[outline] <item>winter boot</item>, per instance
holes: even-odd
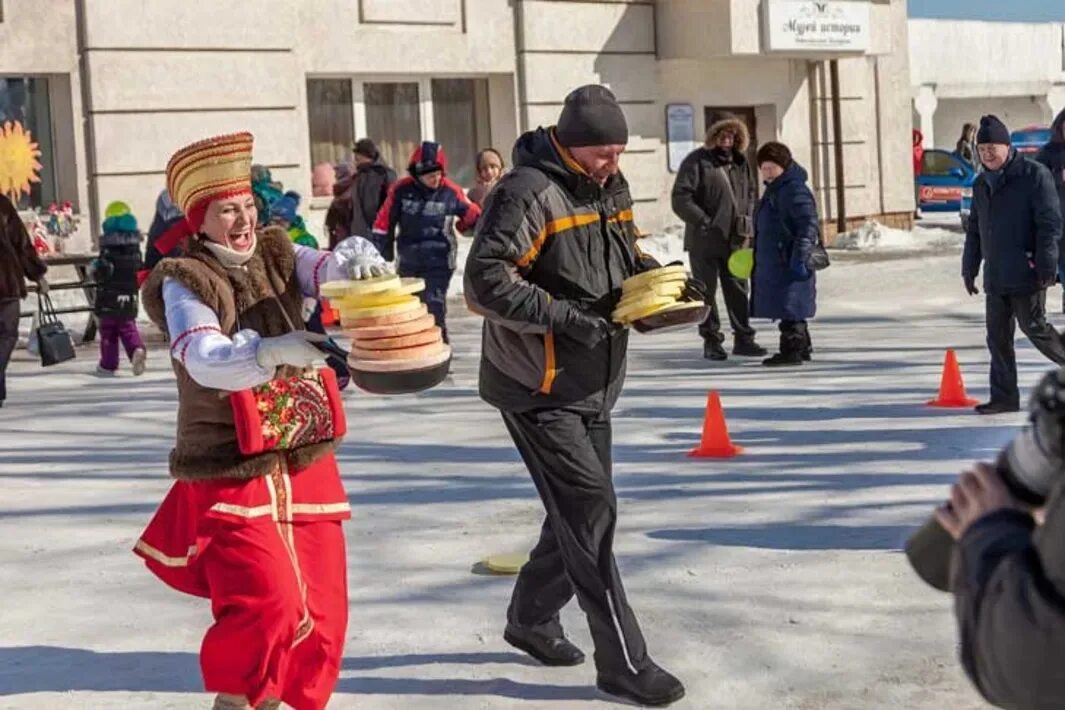
[[[98,364],[95,371],[95,375],[99,377],[103,377],[108,378],[117,376],[117,372],[114,370],[109,370]]]
[[[563,636],[551,637],[531,629],[521,627],[514,624],[508,624],[504,633],[504,640],[514,647],[525,652],[546,666],[574,666],[583,663],[585,659],[583,652],[571,642]]]
[[[145,348],[136,348],[131,358],[133,376],[142,376],[146,368],[146,360],[147,354]]]
[[[216,697],[212,710],[254,710],[247,701],[246,697],[239,695],[220,693]]]
[[[665,707],[684,697],[685,693],[684,687],[678,679],[649,660],[648,666],[636,674],[626,673],[611,675],[598,674],[597,687],[603,692],[629,701],[641,706],[654,707]]]
[[[994,415],[998,414],[1018,412],[1021,409],[1017,403],[989,401],[985,403],[980,404],[975,407],[975,411],[981,415]]]
[[[756,343],[753,337],[749,338],[737,338],[734,343],[733,351],[733,355],[740,357],[763,357],[767,354],[767,350]]]
[[[800,366],[804,362],[803,354],[807,347],[807,336],[804,324],[784,321],[780,325],[780,350],[778,354],[764,360],[762,364],[768,367]]]
[[[724,361],[728,359],[728,355],[721,343],[715,340],[708,340],[704,342],[704,352],[703,357],[708,360],[715,361]]]

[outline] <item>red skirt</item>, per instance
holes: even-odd
[[[221,526],[269,521],[295,523],[348,520],[351,516],[351,509],[340,478],[334,455],[328,454],[304,469],[289,471],[282,455],[278,455],[278,466],[271,474],[251,479],[223,479],[175,482],[134,548],[134,552],[144,559],[147,567],[166,584],[187,594],[210,598],[210,590],[203,572],[197,564]]]

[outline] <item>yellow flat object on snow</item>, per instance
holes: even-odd
[[[491,555],[483,559],[482,563],[486,569],[497,574],[505,574],[510,575],[517,574],[527,561],[529,557],[527,553],[505,553],[499,554]]]
[[[631,277],[625,280],[622,285],[623,291],[638,288],[645,285],[662,281],[671,280],[686,280],[687,276],[687,272],[684,266],[667,266],[641,273]]]
[[[341,308],[340,311],[343,318],[347,320],[358,320],[382,316],[406,313],[418,309],[423,305],[421,300],[414,296],[405,296],[402,301],[385,305],[357,308]]]
[[[612,314],[612,318],[617,322],[623,323],[642,316],[633,314],[645,314],[650,312],[654,312],[658,309],[672,305],[676,303],[676,299],[672,297],[663,297],[651,295],[652,296],[643,297],[615,309]]]

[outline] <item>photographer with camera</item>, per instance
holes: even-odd
[[[952,488],[949,501],[935,511],[934,519],[909,540],[906,551],[913,566],[926,582],[954,594],[963,666],[983,697],[996,706],[1014,709],[1065,708],[1065,674],[1059,667],[1065,650],[1065,475],[1065,369],[1046,375],[1032,394],[1029,423],[1000,454],[995,464],[982,463],[963,473]]]

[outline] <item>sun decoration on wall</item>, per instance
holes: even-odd
[[[40,183],[39,173],[42,167],[38,160],[41,154],[38,144],[33,141],[31,132],[23,127],[21,123],[8,121],[0,125],[0,194],[8,195],[16,204],[21,193],[29,194],[32,183]]]

